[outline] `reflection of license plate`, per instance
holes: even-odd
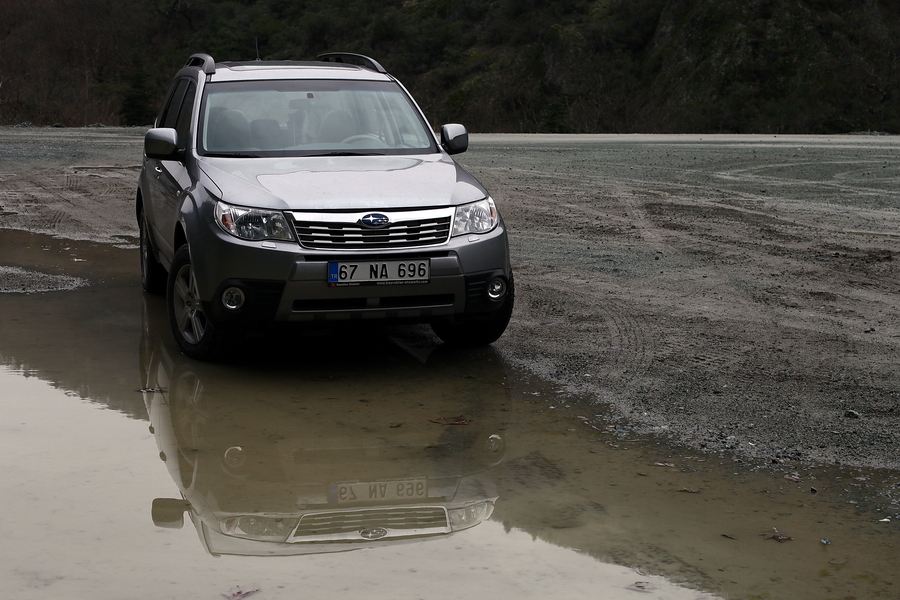
[[[414,480],[391,481],[379,482],[333,484],[329,486],[329,502],[338,504],[360,502],[403,501],[422,499],[427,498],[427,482],[424,478]]]
[[[328,284],[333,287],[363,285],[387,285],[428,283],[430,275],[430,259],[418,259],[414,260],[335,262],[330,262],[328,266]]]

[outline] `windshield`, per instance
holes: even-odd
[[[433,136],[401,87],[393,82],[315,80],[280,80],[243,82],[211,83],[205,87],[199,135],[199,151],[204,155],[245,156],[288,156],[380,154],[417,154],[437,151]]]

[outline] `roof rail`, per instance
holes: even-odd
[[[360,63],[367,68],[382,73],[387,73],[383,66],[373,59],[364,55],[349,53],[337,52],[320,54],[316,57],[316,61],[355,64]]]
[[[214,59],[210,55],[202,53],[198,53],[190,56],[190,57],[183,67],[202,67],[203,72],[208,75],[214,74],[216,70]]]

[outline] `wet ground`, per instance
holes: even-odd
[[[294,598],[303,595],[446,598],[488,594],[498,597],[700,598],[709,593],[731,598],[895,598],[898,503],[888,493],[896,489],[897,473],[858,470],[806,469],[793,476],[754,471],[744,464],[688,452],[621,430],[603,414],[585,414],[582,403],[511,367],[494,349],[448,353],[423,328],[395,328],[365,336],[299,333],[260,344],[238,365],[208,365],[180,357],[171,343],[160,298],[142,296],[134,269],[136,251],[4,230],[1,237],[4,260],[21,269],[76,278],[86,285],[35,294],[0,294],[4,465],[3,506],[14,516],[3,523],[3,577],[7,591],[17,598],[211,598],[259,588],[258,598]],[[408,540],[277,542],[302,514],[320,514],[339,509],[404,512],[411,504],[463,509],[459,531]],[[214,527],[237,516],[255,517],[242,538],[223,536]],[[262,523],[262,515],[278,516],[279,525]]]
[[[220,598],[256,590],[252,597],[497,598],[897,598],[900,474],[894,470],[783,461],[777,465],[736,455],[702,452],[647,433],[603,403],[510,358],[510,347],[450,353],[422,327],[389,328],[364,335],[350,331],[292,331],[240,350],[231,364],[213,365],[187,360],[172,345],[161,300],[141,294],[134,243],[115,226],[102,243],[0,229],[0,395],[4,407],[2,504],[11,515],[3,522],[0,575],[11,598]],[[539,283],[535,268],[540,253],[523,259],[525,280]],[[525,322],[513,325],[513,340],[533,325],[531,312]],[[90,189],[90,178],[71,187]]]

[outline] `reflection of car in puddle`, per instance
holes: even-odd
[[[211,554],[280,555],[343,551],[387,543],[400,543],[442,536],[473,527],[490,516],[497,496],[490,469],[500,463],[504,454],[506,397],[502,363],[492,349],[430,357],[424,365],[401,348],[403,342],[386,338],[362,340],[353,351],[322,342],[313,354],[300,352],[278,367],[262,363],[249,367],[201,363],[182,357],[168,339],[162,307],[149,304],[142,347],[142,369],[145,401],[161,456],[184,499],[156,499],[153,504],[153,521],[161,527],[181,527],[185,510]]]

